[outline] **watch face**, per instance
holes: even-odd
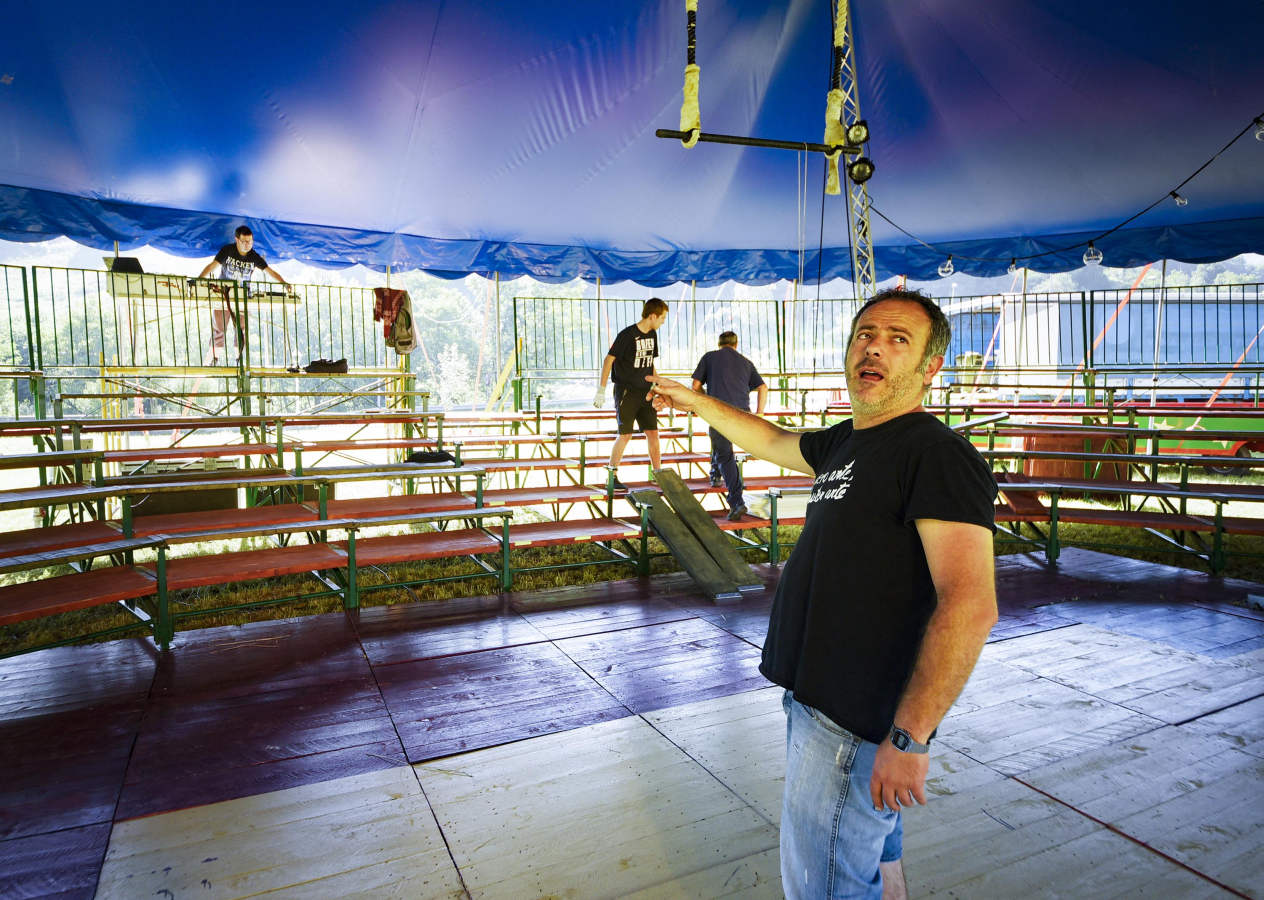
[[[898,749],[902,751],[908,748],[910,741],[909,735],[900,730],[896,730],[892,732],[891,740],[892,744]]]

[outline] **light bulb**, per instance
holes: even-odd
[[[1258,141],[1264,142],[1264,116],[1258,117],[1253,120],[1256,125],[1255,138]]]
[[[1083,261],[1084,265],[1097,265],[1101,263],[1103,259],[1103,254],[1099,249],[1095,248],[1094,243],[1090,241],[1086,250],[1083,255]]]
[[[949,277],[954,273],[955,269],[952,259],[952,255],[949,255],[945,261],[939,265],[938,270],[937,270],[940,277]]]
[[[1188,199],[1173,190],[1170,195],[1178,207],[1186,207],[1189,203]]]
[[[860,119],[846,128],[846,137],[849,144],[858,147],[867,142],[870,136],[869,128],[866,120]]]
[[[1008,274],[1015,274],[1017,270],[1016,259],[1012,258],[1007,271]]]

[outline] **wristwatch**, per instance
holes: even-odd
[[[914,754],[928,754],[930,745],[917,742],[905,729],[893,726],[889,737],[891,742],[899,751]]]

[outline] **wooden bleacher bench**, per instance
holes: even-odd
[[[640,538],[642,526],[611,518],[596,518],[584,520],[570,520],[558,522],[536,522],[510,526],[510,545],[517,548],[552,546],[575,543]]]
[[[33,619],[105,605],[120,603],[130,604],[142,599],[156,596],[160,591],[160,583],[136,565],[124,564],[96,568],[0,586],[0,627]],[[160,538],[105,541],[90,548],[72,548],[12,556],[0,560],[0,573],[48,568],[93,560],[102,556],[121,555],[162,546]],[[146,623],[156,637],[162,637],[151,616],[135,613],[142,623]],[[96,634],[109,634],[119,629],[109,629]]]
[[[169,592],[334,569],[348,571],[344,602],[349,609],[358,605],[357,569],[388,557],[392,561],[464,554],[501,553],[501,570],[479,571],[478,575],[498,575],[505,590],[510,576],[508,549],[503,540],[476,528],[479,539],[457,540],[454,532],[425,532],[421,534],[364,539],[368,560],[362,563],[354,536],[362,529],[391,525],[434,525],[458,519],[508,519],[509,510],[484,508],[447,512],[412,512],[368,517],[313,520],[226,527],[103,542],[94,545],[8,557],[0,561],[0,572],[40,569],[106,556],[117,557],[141,550],[157,550],[155,562],[111,566],[0,587],[0,625],[94,606],[157,597],[157,607],[153,615],[127,608],[152,630],[156,642],[165,649],[174,633],[174,620],[214,610],[171,615]],[[199,543],[316,530],[344,530],[350,537],[337,543],[318,542],[172,558],[166,556],[169,546],[181,543]],[[251,606],[275,602],[270,600],[246,605]]]
[[[488,506],[510,505],[515,506],[548,505],[563,503],[572,504],[600,501],[606,499],[607,493],[604,487],[578,485],[574,486],[559,486],[488,490],[484,494],[484,504]]]
[[[133,499],[154,493],[224,489],[228,487],[302,487],[356,481],[445,476],[455,474],[482,478],[479,468],[444,465],[404,464],[379,468],[354,467],[345,471],[327,472],[317,469],[303,475],[234,473],[231,477],[189,478],[176,481],[136,483],[125,480],[118,484],[103,486],[72,484],[0,492],[0,509],[35,508],[53,504],[95,503],[116,497],[125,501],[122,520],[101,519],[0,533],[0,558],[21,553],[85,546],[122,537],[162,534],[175,535],[213,529],[280,527],[321,521],[319,506],[312,503],[291,503],[140,516],[130,515]],[[393,514],[397,512],[440,511],[475,508],[481,487],[476,486],[475,494],[445,506],[434,495],[416,494],[370,501],[327,501],[326,518],[340,516],[358,508],[369,514]]]
[[[31,454],[10,454],[0,455],[0,470],[61,468],[94,463],[102,459],[104,451],[89,449],[79,450],[48,451]]]
[[[240,456],[276,456],[279,450],[275,444],[253,443],[238,443],[217,445],[182,445],[171,447],[152,447],[102,451],[103,462],[110,463],[135,462],[139,461],[217,458]],[[282,452],[292,452],[295,444],[283,444]]]
[[[356,543],[356,556],[358,565],[363,566],[393,564],[421,560],[489,554],[501,551],[500,540],[479,529],[466,529],[423,532],[411,534],[363,538]],[[347,541],[332,545],[345,552]]]
[[[1081,493],[1085,490],[1084,482],[1066,484],[1059,480],[1034,481],[1009,476],[998,487],[1006,500],[1005,511],[998,507],[998,521],[1042,523],[1049,525],[1049,535],[1043,536],[1046,559],[1055,563],[1060,551],[1057,528],[1059,522],[1106,526],[1142,528],[1173,545],[1181,551],[1198,557],[1208,563],[1214,575],[1223,571],[1225,552],[1222,541],[1226,535],[1264,535],[1264,520],[1251,517],[1228,517],[1223,514],[1224,504],[1236,501],[1264,501],[1264,496],[1249,496],[1221,491],[1216,485],[1180,487],[1147,482],[1115,484],[1091,481],[1091,492],[1133,496],[1155,497],[1178,501],[1201,500],[1216,504],[1215,515],[1191,514],[1173,510],[1141,510],[1079,507],[1061,504],[1060,499],[1064,492]],[[1212,534],[1213,543],[1210,549],[1190,546],[1179,537],[1186,532]],[[1042,493],[1051,499],[1048,507],[1017,498],[1024,492],[1036,497]]]

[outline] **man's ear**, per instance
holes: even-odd
[[[929,386],[935,376],[942,369],[944,362],[944,356],[938,355],[930,358],[927,362],[923,375],[923,382],[924,386]]]

